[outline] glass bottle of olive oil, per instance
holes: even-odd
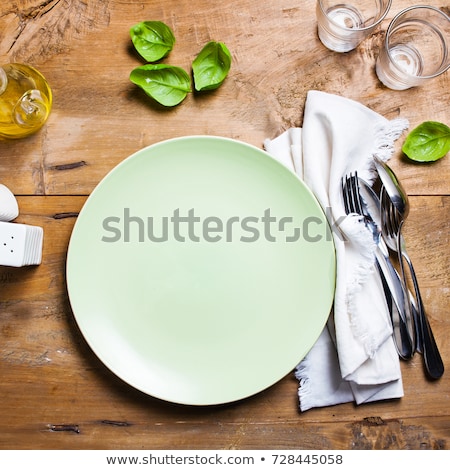
[[[12,63],[0,66],[0,138],[19,138],[27,136],[39,130],[46,121],[50,112],[52,104],[52,93],[49,85],[40,72],[28,65],[22,64]]]

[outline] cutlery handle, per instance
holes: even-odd
[[[420,325],[419,312],[412,294],[409,290],[408,292],[409,296],[409,306],[411,313],[411,317],[413,321],[414,334],[415,338],[415,350],[421,354],[423,354],[423,341],[422,336],[420,332]]]
[[[376,254],[376,262],[382,282],[386,300],[393,329],[393,337],[396,348],[399,355],[403,360],[408,360],[413,357],[415,350],[413,336],[408,328],[407,311],[405,311],[405,306],[403,292],[400,277],[388,258],[379,251]],[[391,284],[386,280],[389,276]]]
[[[429,376],[434,379],[438,379],[444,374],[444,365],[431,328],[427,318],[414,268],[412,263],[404,248],[404,244],[401,240],[402,236],[400,232],[399,233],[398,248],[399,258],[403,279],[406,281],[404,274],[404,265],[403,258],[407,262],[413,283],[417,305],[418,316],[417,329],[422,345],[425,368]]]

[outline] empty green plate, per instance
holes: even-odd
[[[106,176],[90,195],[79,215],[70,240],[67,263],[67,285],[74,316],[88,344],[106,366],[128,384],[152,396],[175,403],[194,405],[223,404],[248,397],[274,384],[295,368],[317,339],[326,322],[332,304],[335,282],[335,257],[334,246],[325,215],[312,193],[293,173],[260,149],[231,139],[209,136],[193,136],[169,140],[144,148],[123,161]]]

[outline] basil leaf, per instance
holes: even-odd
[[[144,90],[147,95],[151,97],[164,106],[174,106],[182,102],[191,90],[191,82],[190,77],[184,69],[170,65],[160,64],[148,64],[135,68],[130,75],[130,80]]]
[[[206,44],[192,63],[195,87],[196,91],[211,90],[218,88],[224,81],[231,67],[231,55],[225,44],[213,41]]]
[[[133,26],[130,30],[130,35],[135,48],[142,57],[149,62],[155,62],[166,56],[172,49],[175,42],[175,38],[171,29],[165,24],[159,21],[144,21]]]
[[[411,131],[406,138],[401,150],[411,159],[420,162],[426,162],[435,161],[443,157],[450,149],[450,128],[443,123],[432,121],[426,121]]]

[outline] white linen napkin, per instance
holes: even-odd
[[[403,391],[399,359],[392,337],[392,329],[381,283],[374,265],[375,243],[360,217],[354,214],[346,215],[341,194],[341,177],[356,170],[359,176],[369,182],[374,180],[373,154],[384,160],[389,159],[393,151],[393,143],[408,126],[408,121],[401,119],[390,121],[359,103],[339,96],[312,90],[307,95],[302,129],[296,128],[289,129],[273,140],[267,139],[264,144],[266,150],[302,178],[314,193],[326,214],[332,230],[336,249],[337,269],[333,313],[319,339],[305,358],[296,368],[296,377],[300,380],[299,393],[301,410],[353,401],[358,404],[370,401],[402,397]]]

